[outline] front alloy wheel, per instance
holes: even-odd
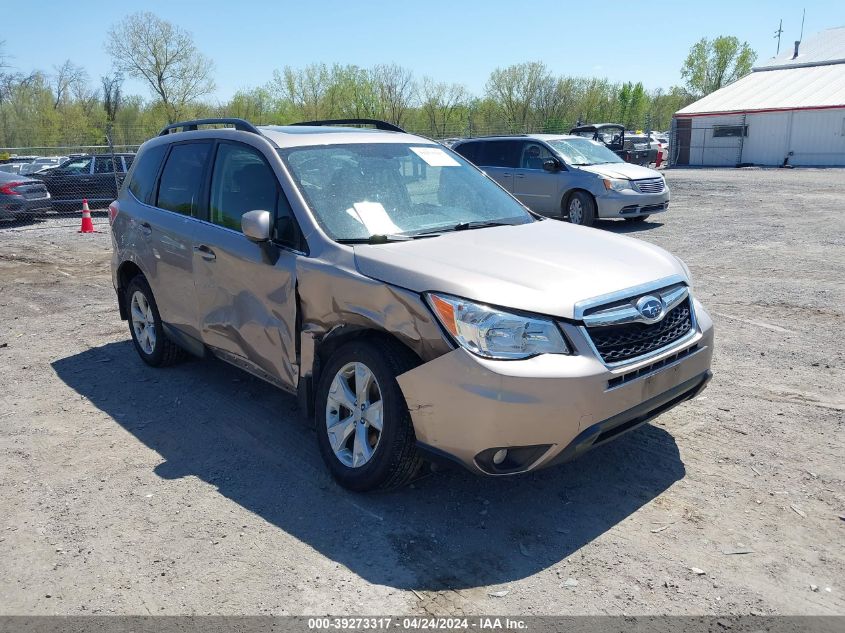
[[[359,468],[370,461],[378,447],[383,427],[383,404],[381,391],[378,382],[370,369],[361,362],[352,362],[343,366],[335,375],[328,393],[325,418],[329,442],[336,457],[343,465],[352,468]]]
[[[595,208],[595,203],[590,195],[582,191],[576,191],[570,196],[566,205],[566,214],[567,218],[570,223],[584,226],[591,226],[594,222],[596,213]]]
[[[342,486],[357,491],[396,488],[410,482],[421,467],[411,417],[396,378],[420,364],[420,359],[398,342],[383,336],[374,336],[370,338],[351,341],[335,350],[327,360],[321,372],[316,393],[316,431],[321,455],[333,476]]]

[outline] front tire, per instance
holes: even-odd
[[[411,481],[423,463],[416,450],[416,440],[409,412],[396,378],[420,363],[411,353],[396,342],[385,340],[377,345],[370,341],[354,341],[341,347],[332,354],[321,374],[316,399],[316,422],[318,441],[321,454],[335,480],[344,487],[359,492],[400,487]]]
[[[588,193],[581,191],[576,191],[569,196],[566,203],[565,215],[567,220],[571,223],[583,226],[592,226],[595,220],[596,212],[595,200]]]
[[[142,275],[138,275],[128,284],[124,297],[127,309],[130,333],[136,350],[143,361],[152,367],[161,367],[171,365],[181,360],[186,356],[186,352],[167,337],[164,332],[159,312],[153,294],[147,281]]]

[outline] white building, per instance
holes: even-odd
[[[752,73],[678,111],[672,121],[672,165],[735,166],[740,164],[814,166],[845,166],[845,26],[823,31],[786,52],[753,69]]]

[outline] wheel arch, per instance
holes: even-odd
[[[568,204],[572,196],[577,192],[581,192],[589,195],[593,202],[597,214],[598,208],[598,204],[595,195],[587,189],[579,187],[575,187],[566,191],[563,196],[561,202],[561,213],[563,217],[566,217]]]
[[[140,267],[134,262],[130,260],[126,260],[119,266],[116,277],[119,313],[122,320],[128,320],[128,311],[125,299],[125,291],[132,279],[139,275],[146,277]]]
[[[352,341],[367,341],[387,346],[397,347],[410,356],[420,365],[423,361],[417,353],[400,338],[389,332],[374,326],[358,325],[341,325],[332,329],[320,338],[314,340],[313,361],[310,374],[306,379],[309,384],[301,389],[300,406],[305,406],[304,417],[308,423],[313,424],[317,393],[317,387],[322,375],[322,370],[326,365],[334,352]]]

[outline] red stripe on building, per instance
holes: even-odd
[[[819,106],[810,106],[795,108],[774,108],[753,110],[718,111],[714,112],[692,113],[676,113],[673,117],[680,118],[689,118],[707,116],[722,116],[765,113],[782,112],[793,112],[818,110],[839,109],[845,109],[845,104],[841,105]]]

